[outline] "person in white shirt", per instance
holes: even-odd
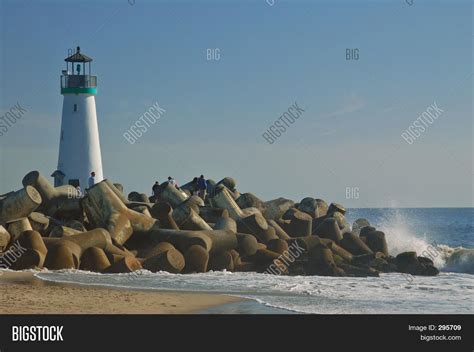
[[[179,187],[176,182],[175,179],[170,176],[168,176],[168,182],[173,186],[175,186],[178,190],[179,188]]]
[[[76,193],[77,198],[82,198],[83,194],[82,196],[82,191],[80,186],[79,185],[76,187],[77,195]]]
[[[88,185],[90,189],[93,185],[94,187],[95,181],[95,172],[91,172],[91,175],[88,180]]]

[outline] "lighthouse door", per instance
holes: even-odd
[[[70,179],[69,181],[69,185],[71,185],[75,187],[76,189],[79,185],[80,187],[80,184],[79,179]]]

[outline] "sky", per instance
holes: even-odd
[[[344,204],[348,207],[473,207],[473,118],[472,1],[455,0],[437,1],[406,0],[354,1],[243,0],[193,1],[98,0],[84,1],[0,0],[0,119],[12,107],[18,104],[27,111],[0,137],[0,194],[19,189],[24,174],[36,169],[48,176],[57,168],[62,102],[59,78],[70,48],[81,47],[81,52],[93,58],[92,73],[98,76],[97,112],[105,177],[124,185],[126,193],[133,191],[150,193],[155,180],[163,181],[171,174],[181,185],[202,174],[217,181],[227,176],[235,177],[239,192],[251,192],[265,200],[284,197],[299,201],[306,196]],[[167,111],[132,145],[122,135],[156,102]],[[262,135],[295,103],[305,111],[271,145]],[[439,108],[436,118],[425,124],[424,131],[409,143],[401,135],[433,104]],[[219,57],[209,60],[208,49],[218,49]],[[351,60],[345,54],[355,48],[358,55]]]

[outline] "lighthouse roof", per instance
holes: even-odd
[[[84,54],[83,55],[80,51],[80,47],[77,47],[76,51],[77,52],[72,55],[66,58],[65,61],[68,62],[89,62],[93,61],[93,59]]]

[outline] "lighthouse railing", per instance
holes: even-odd
[[[93,88],[97,87],[97,76],[85,75],[62,75],[61,78],[61,88]]]

